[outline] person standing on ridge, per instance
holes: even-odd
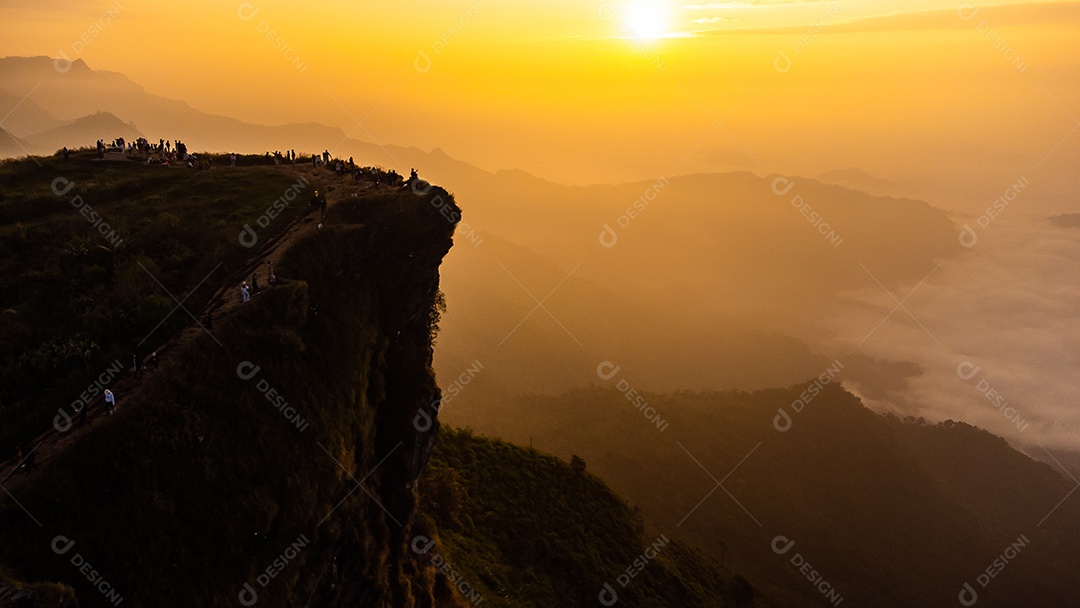
[[[108,415],[113,415],[115,411],[116,407],[116,402],[114,393],[111,390],[107,389],[104,392],[104,398]]]
[[[244,282],[241,288],[242,302],[246,304],[250,301],[250,292],[248,286],[246,282]]]
[[[255,295],[261,294],[261,290],[258,283],[257,272],[256,270],[252,275],[252,289]]]

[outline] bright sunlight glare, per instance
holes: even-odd
[[[649,39],[662,37],[668,33],[668,28],[670,15],[665,2],[659,1],[640,1],[627,6],[625,13],[625,18],[630,36]]]

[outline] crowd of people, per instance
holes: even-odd
[[[189,152],[184,141],[160,139],[155,145],[143,137],[131,142],[119,137],[107,142],[102,139],[96,141],[96,150],[99,159],[104,159],[106,154],[121,154],[129,158],[143,160],[148,164],[158,164],[166,166],[181,165],[189,168],[206,170],[212,168],[214,158],[210,155],[200,155]],[[325,168],[342,177],[348,177],[358,184],[369,183],[375,186],[403,187],[416,178],[415,169],[408,183],[396,170],[375,166],[358,166],[352,157],[345,159],[334,157],[328,149],[310,156],[312,168]],[[290,164],[294,167],[304,155],[298,155],[294,148],[286,151],[265,151],[262,157],[264,164],[279,166]],[[229,167],[236,167],[240,155],[231,151],[227,156]],[[58,154],[66,159],[70,157],[71,151],[65,147]]]
[[[129,159],[135,157],[149,161],[155,156],[158,162],[188,162],[189,156],[186,144],[180,140],[169,141],[162,139],[156,144],[150,142],[145,138],[139,138],[134,141],[128,141],[122,137],[118,137],[107,143],[102,139],[97,140],[96,147],[98,158],[103,160],[106,153],[126,155]],[[66,158],[67,150],[65,146],[64,153]]]
[[[259,272],[257,268],[252,274],[250,287],[247,281],[244,281],[241,286],[241,299],[244,304],[250,302],[252,296],[261,294],[261,289],[258,282]],[[272,262],[267,261],[267,281],[270,287],[272,288],[277,286],[277,279]]]

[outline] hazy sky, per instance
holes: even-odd
[[[633,0],[588,1],[402,0],[390,3],[252,1],[162,3],[133,0],[7,0],[0,8],[0,55],[82,58],[93,69],[121,72],[157,95],[184,100],[200,110],[267,124],[313,121],[336,126],[357,139],[443,150],[487,169],[520,168],[563,183],[642,181],[694,172],[739,170],[806,176],[854,166],[892,182],[895,190],[959,212],[958,223],[976,224],[994,201],[1020,180],[1029,185],[1003,219],[980,231],[984,242],[1001,239],[934,275],[912,301],[934,336],[912,321],[890,323],[878,338],[855,349],[886,359],[918,362],[925,372],[897,395],[865,395],[871,403],[885,398],[940,419],[972,407],[967,418],[1022,443],[1037,435],[1057,447],[1073,441],[1080,423],[1067,399],[1074,393],[1073,343],[1063,338],[1075,323],[1075,291],[1055,286],[1075,284],[1075,233],[1049,230],[1045,215],[1076,210],[1080,153],[1080,2],[1023,2],[983,6],[934,0],[681,2]],[[891,300],[875,287],[822,321],[840,324],[834,340],[848,350],[862,339],[861,328],[892,309]],[[977,387],[983,377],[1020,410],[1031,430],[1015,430]],[[974,384],[956,378],[956,365],[969,359],[983,368]]]
[[[925,177],[927,152],[983,156],[977,162],[1036,163],[1057,145],[1080,114],[1075,48],[1080,3],[1025,3],[977,9],[964,4],[931,0],[682,2],[621,0],[607,2],[466,0],[357,4],[343,1],[299,3],[276,0],[236,3],[195,0],[183,3],[15,0],[0,7],[0,55],[65,55],[82,58],[94,69],[122,72],[154,93],[185,100],[199,109],[268,124],[309,120],[335,125],[361,139],[434,148],[490,169],[520,167],[559,181],[579,183],[710,170],[746,169],[806,174],[856,165],[889,178]]]

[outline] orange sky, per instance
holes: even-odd
[[[976,9],[933,0],[677,2],[462,1],[407,2],[360,7],[345,1],[298,3],[286,1],[150,3],[123,0],[86,2],[14,0],[0,9],[0,55],[78,55],[94,69],[120,71],[156,94],[185,100],[202,110],[264,123],[315,121],[335,125],[361,139],[435,148],[488,168],[519,167],[566,182],[625,179],[635,175],[735,169],[811,172],[856,165],[900,173],[921,171],[920,154],[940,146],[984,147],[1014,155],[1042,157],[1067,133],[1080,109],[1075,48],[1080,3],[1036,3]]]

